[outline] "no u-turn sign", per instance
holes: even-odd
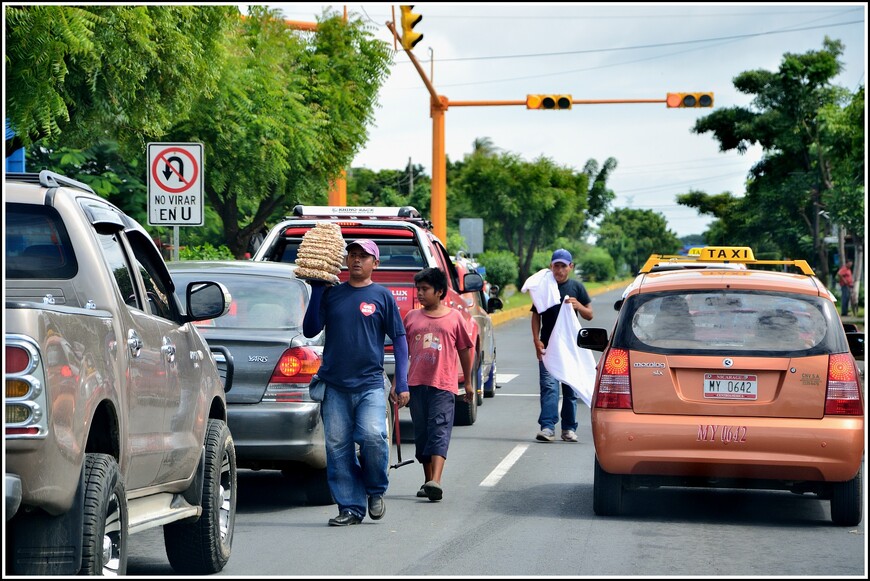
[[[148,205],[149,225],[181,225],[196,226],[203,225],[204,220],[203,197],[203,146],[199,143],[148,143]]]

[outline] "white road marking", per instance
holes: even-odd
[[[520,458],[529,446],[528,444],[521,444],[516,446],[480,484],[479,486],[486,487],[491,487],[496,485],[507,472]]]
[[[519,374],[508,374],[496,373],[496,380],[497,384],[502,384],[507,383],[516,378]]]

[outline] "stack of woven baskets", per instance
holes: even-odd
[[[344,260],[345,244],[340,228],[337,224],[326,222],[319,222],[305,234],[298,249],[296,262],[297,266],[296,273],[299,278],[321,280],[333,283],[339,283],[338,273],[339,275]]]

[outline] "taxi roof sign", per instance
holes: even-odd
[[[708,262],[739,263],[758,265],[790,265],[799,268],[803,274],[813,276],[814,272],[807,262],[803,260],[756,260],[753,251],[750,247],[728,246],[707,246],[690,249],[688,256],[652,254],[641,269],[640,273],[648,273],[657,265],[662,262],[677,264],[682,263]]]

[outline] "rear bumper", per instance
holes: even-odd
[[[274,463],[300,462],[318,469],[326,468],[326,458],[323,429],[320,413],[320,404],[316,402],[292,402],[286,403],[228,404],[228,425],[233,437],[239,467],[269,467]]]
[[[592,413],[592,429],[596,454],[603,469],[611,474],[804,481],[843,482],[852,479],[860,468],[864,451],[864,417],[827,417],[820,419],[744,418],[705,416],[646,415],[624,410],[596,410]]]

